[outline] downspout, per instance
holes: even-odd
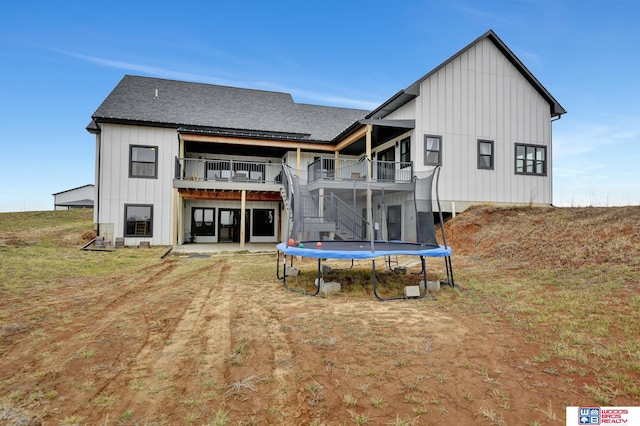
[[[552,161],[552,157],[553,156],[549,155],[549,159],[550,159],[548,167],[549,167],[549,171],[548,174],[550,175],[551,183],[550,182],[551,188],[551,201],[550,206],[553,207],[553,178],[552,169],[553,165]],[[553,148],[553,133],[552,126],[550,126],[550,145],[551,151]],[[561,114],[557,114],[551,118],[550,122],[552,123],[559,120],[561,118]]]
[[[101,151],[102,147],[101,138],[101,130],[100,126],[98,122],[94,120],[98,128],[97,139],[97,169],[97,178],[96,203],[96,235],[99,236],[100,234],[100,208],[101,204],[100,200],[101,182]]]
[[[179,190],[175,190],[174,195],[175,199],[173,204],[175,213],[174,221],[175,229],[175,237],[173,240],[173,246],[176,247],[185,241],[185,238],[182,229],[184,229],[183,219],[184,203],[180,194]],[[179,161],[181,172],[179,178],[183,178],[184,172],[184,161],[183,143],[179,131],[177,131],[178,147],[178,162],[175,162],[174,167],[176,167]],[[174,179],[179,177],[177,175],[177,170],[174,170]]]

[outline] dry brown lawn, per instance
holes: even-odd
[[[368,281],[352,282],[349,269],[333,273],[349,282],[342,293],[325,298],[304,296],[284,290],[276,275],[276,251],[262,254],[224,254],[208,257],[161,256],[167,248],[123,249],[108,253],[78,250],[91,236],[91,212],[41,212],[0,215],[0,424],[17,425],[365,425],[543,425],[564,424],[565,405],[640,405],[640,208],[498,209],[480,206],[456,217],[447,224],[456,281],[461,290],[445,287],[430,299],[376,302]],[[315,261],[297,260],[304,277],[314,275]],[[442,274],[442,259],[428,259],[431,276]],[[327,261],[336,270],[349,268],[347,262]],[[356,262],[355,270],[371,268],[371,262]],[[390,276],[382,262],[378,262],[380,276]]]

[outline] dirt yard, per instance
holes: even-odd
[[[148,252],[135,268],[123,266],[121,272],[51,279],[53,283],[16,290],[0,289],[0,424],[17,425],[268,425],[339,425],[343,424],[396,425],[564,425],[565,405],[597,404],[587,387],[597,383],[597,372],[582,363],[555,355],[526,329],[514,327],[507,310],[461,309],[460,302],[478,291],[465,288],[484,273],[484,285],[491,286],[490,274],[481,258],[466,252],[452,258],[462,292],[444,286],[434,300],[378,302],[370,295],[338,295],[326,298],[302,296],[285,290],[275,276],[275,253],[160,258],[163,248],[121,249],[118,253]],[[615,395],[612,405],[638,405],[638,394]],[[106,263],[117,261],[113,253],[82,252],[82,256]],[[627,378],[638,383],[639,371],[625,370]],[[17,244],[14,232],[0,248]],[[463,236],[452,231],[452,241],[462,242]],[[314,268],[313,262],[300,262],[301,268]],[[459,229],[471,227],[460,218]],[[47,270],[38,271],[46,282]],[[333,262],[334,269],[348,265]],[[507,272],[517,277],[517,268]]]

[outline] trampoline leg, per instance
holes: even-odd
[[[450,256],[446,256],[445,259],[445,265],[447,274],[447,278],[449,286],[460,289],[455,285],[455,283],[453,274],[453,270]]]
[[[283,275],[284,276],[280,277],[279,272],[279,267],[280,261],[279,263],[280,255],[280,251],[278,251],[277,262],[277,278],[281,280],[286,279],[287,258],[287,256],[285,252],[283,255],[283,259],[284,259],[282,264],[283,268]],[[291,256],[290,265],[291,269],[293,266],[294,256]]]
[[[321,258],[318,258],[318,267],[317,284],[317,288],[315,293],[308,295],[314,296],[318,294],[320,290],[321,286]]]
[[[423,298],[427,295],[428,289],[427,272],[425,258],[422,256],[420,257],[424,283],[424,288],[419,298]]]
[[[280,252],[281,251],[277,250],[276,273],[276,275],[278,280],[282,280],[285,278],[283,274],[282,278],[280,275],[280,268],[279,270],[280,264]],[[283,254],[285,259],[283,265],[283,273],[286,273],[286,254]]]
[[[378,295],[377,288],[376,272],[375,259],[372,259],[372,282],[374,294],[377,299],[381,301],[387,300],[388,299],[383,298]]]
[[[300,289],[295,289],[287,286],[286,281],[286,254],[284,255],[283,270],[283,275],[282,279],[284,287],[291,292],[295,292],[300,293],[311,296],[315,296],[319,293],[320,289],[321,267],[321,259],[318,259],[318,284],[315,292],[308,292],[304,290]],[[290,265],[293,266],[293,258]]]
[[[286,281],[286,274],[287,270],[286,266],[287,256],[288,255],[284,254],[282,266],[283,266],[283,272],[282,279],[284,287],[287,288]]]

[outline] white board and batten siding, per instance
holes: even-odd
[[[171,245],[173,230],[173,202],[174,192],[172,187],[175,159],[178,155],[178,143],[174,129],[112,124],[101,124],[102,129],[100,137],[100,156],[102,163],[97,182],[100,187],[100,197],[102,202],[96,222],[107,231],[110,227],[114,235],[120,236],[125,234],[125,205],[131,204],[153,205],[153,237],[125,237],[125,245],[136,245],[143,241],[147,241],[153,245]],[[153,146],[157,148],[157,178],[129,178],[129,158],[131,145]]]
[[[551,149],[551,124],[550,105],[490,40],[484,39],[465,51],[420,83],[420,96],[410,102],[386,118],[405,119],[415,118],[416,122],[411,154],[417,171],[431,168],[424,165],[424,135],[442,136],[442,166],[440,184],[440,199],[447,204],[460,201],[460,206],[471,203],[524,204],[552,204]],[[516,143],[547,146],[547,176],[515,175],[515,147]],[[479,139],[494,141],[494,170],[484,170],[477,167],[477,144]]]

